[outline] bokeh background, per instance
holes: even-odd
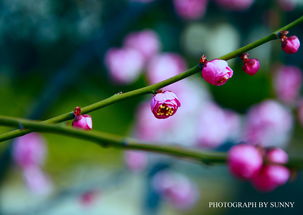
[[[156,0],[152,1],[102,0],[2,0],[0,10],[0,114],[33,119],[46,119],[59,114],[72,111],[75,106],[85,106],[117,93],[139,88],[179,73],[196,64],[202,53],[210,59],[223,55],[263,36],[302,15],[303,4],[301,0],[236,1],[204,0]],[[3,142],[0,146],[0,214],[17,215],[37,214],[46,215],[85,214],[128,215],[212,214],[302,214],[302,176],[299,172],[296,179],[270,193],[259,192],[248,183],[232,177],[224,165],[205,166],[160,155],[131,152],[126,154],[122,151],[110,148],[104,149],[90,142],[73,138],[50,134],[40,134],[24,141],[38,141],[28,152],[41,159],[36,170],[28,173],[18,158],[16,140]],[[200,150],[227,151],[232,145],[248,139],[249,125],[254,117],[251,107],[262,107],[257,116],[271,122],[256,142],[260,144],[284,147],[292,157],[302,157],[302,141],[303,107],[300,96],[302,60],[302,50],[295,54],[288,55],[281,51],[280,42],[274,41],[250,51],[250,57],[260,59],[262,69],[254,76],[249,76],[242,71],[241,59],[230,60],[229,65],[234,69],[234,77],[223,86],[217,87],[209,85],[198,74],[168,88],[175,91],[183,104],[176,115],[167,120],[155,120],[150,113],[148,105],[151,95],[141,96],[117,103],[92,113],[94,129],[145,140],[157,141],[161,144],[175,144]],[[297,203],[294,209],[216,209],[207,207],[210,201],[291,201]],[[296,26],[290,33],[302,38],[302,26]],[[283,76],[283,72],[293,74],[285,86],[280,80],[286,80],[290,75]],[[12,129],[0,126],[1,133]],[[133,42],[126,42],[128,37],[134,37]],[[144,54],[140,48],[149,52]],[[61,124],[70,126],[71,122]],[[289,90],[289,94],[280,93]]]

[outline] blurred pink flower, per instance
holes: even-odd
[[[287,182],[290,176],[290,172],[286,167],[277,165],[265,165],[261,170],[251,181],[254,187],[258,190],[263,192],[267,192],[271,191],[284,184]]]
[[[163,171],[158,173],[154,176],[152,183],[154,187],[154,189],[164,196],[164,197],[170,204],[176,208],[181,209],[187,209],[193,206],[196,201],[197,201],[198,197],[197,187],[186,177],[180,174],[167,171]]]
[[[208,0],[176,0],[172,1],[174,2],[175,9],[178,15],[185,19],[194,20],[192,19],[197,19],[201,17],[205,14],[206,9]]]
[[[84,206],[91,206],[96,199],[98,192],[97,194],[97,190],[89,190],[91,191],[84,192],[80,197],[80,203]]]
[[[47,195],[52,191],[53,187],[53,186],[47,175],[38,167],[31,167],[23,170],[23,176],[26,184],[29,190],[36,194],[41,195]]]
[[[113,81],[114,81],[121,84],[127,84],[131,83],[137,79],[141,72],[143,68],[144,62],[144,58],[140,52],[134,49],[126,48],[119,49],[115,48],[111,48],[113,49],[108,50],[105,57],[105,63],[109,71],[109,74]]]
[[[225,84],[233,75],[233,71],[228,65],[226,61],[218,59],[214,59],[205,63],[202,69],[202,73],[201,74],[205,81],[213,85],[220,86]]]
[[[288,140],[289,136],[292,126],[292,116],[288,109],[283,106],[275,101],[271,100],[268,100],[252,107],[249,111],[247,115],[245,130],[245,138],[248,143],[255,144],[259,144],[265,146],[281,146],[285,144]]]
[[[197,131],[198,138],[198,142],[199,146],[205,147],[214,148],[222,144],[230,137],[237,133],[236,129],[240,129],[239,125],[240,121],[239,117],[233,112],[224,110],[218,106],[212,103],[209,103],[204,106],[200,114]]]
[[[146,62],[148,61],[157,54],[160,49],[161,44],[160,43],[158,36],[154,31],[150,30],[145,30],[143,31],[131,33],[127,35],[124,41],[124,45],[125,47],[134,49],[141,53],[141,54],[144,58],[145,63]]]
[[[263,162],[262,154],[260,150],[256,147],[252,145],[248,144],[240,144],[234,146],[229,150],[228,155],[228,166],[231,173],[237,177],[243,179],[249,179],[253,177],[258,173],[262,166]]]
[[[301,85],[302,85],[302,74],[301,70],[297,67],[293,66],[283,66],[278,69],[274,82],[275,80],[275,90],[278,97],[280,99],[284,102],[288,103],[292,103],[296,101],[298,97]]]
[[[216,1],[222,8],[230,10],[238,10],[238,11],[247,9],[248,8],[253,4],[254,0],[216,0]]]
[[[278,3],[283,10],[287,11],[291,11],[295,9],[297,2],[297,0],[278,0]]]
[[[153,97],[151,103],[151,109],[155,117],[159,119],[165,119],[169,117],[174,115],[177,111],[181,104],[176,94],[170,91],[158,91]]]
[[[44,161],[46,153],[45,142],[44,140],[39,134],[35,133],[30,133],[16,139],[13,146],[13,158],[16,164],[20,166],[22,168],[28,168],[30,167],[42,165]]]
[[[124,158],[126,165],[130,170],[135,171],[142,171],[146,166],[148,161],[147,159],[147,155],[145,152],[137,151],[126,151],[124,154]]]
[[[279,148],[270,148],[266,153],[266,160],[269,162],[276,164],[286,164],[288,160],[288,155],[283,149]]]
[[[179,55],[171,53],[166,53],[155,56],[149,63],[147,69],[147,75],[149,83],[154,84],[158,82],[162,81],[171,77],[179,74],[185,71],[186,67],[186,63],[183,58]],[[179,83],[174,83],[176,84],[172,84],[172,85],[176,85]]]

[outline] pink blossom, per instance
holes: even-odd
[[[50,193],[52,191],[53,187],[53,186],[47,175],[38,167],[31,167],[23,170],[23,176],[26,184],[29,189],[30,190],[34,193],[40,195],[46,195]]]
[[[212,103],[207,103],[203,108],[203,110],[200,115],[198,124],[197,129],[198,142],[199,146],[205,147],[212,148],[216,147],[222,144],[231,136],[235,135],[236,131],[235,129],[239,129],[238,123],[240,123],[238,118],[233,112],[224,110],[218,106]]]
[[[231,78],[233,74],[233,70],[229,67],[226,61],[218,59],[214,59],[214,60],[209,61],[203,66],[202,71],[202,77],[209,83],[218,86],[224,85],[227,81],[227,80]]]
[[[252,107],[249,111],[247,115],[245,130],[245,138],[248,143],[255,144],[259,144],[265,146],[280,146],[285,144],[288,140],[289,136],[292,126],[292,117],[288,109],[281,105],[275,101],[271,100],[268,100]]]
[[[162,171],[157,174],[153,179],[153,183],[154,189],[164,196],[165,199],[171,204],[175,207],[179,209],[186,209],[191,207],[197,201],[198,197],[197,189],[195,185],[187,178],[184,176],[180,174],[174,173],[167,171]]]
[[[145,63],[146,62],[156,55],[161,47],[159,39],[157,35],[154,31],[150,30],[146,30],[138,32],[132,33],[128,35],[127,36],[124,41],[124,45],[125,47],[134,49],[141,53],[141,54],[144,58]]]
[[[173,0],[176,11],[178,15],[185,19],[194,20],[192,19],[197,19],[203,16],[205,13],[207,5],[207,0]]]
[[[109,71],[110,76],[112,79],[114,81],[121,84],[128,84],[136,80],[140,74],[143,68],[144,62],[144,58],[140,52],[134,49],[126,48],[119,49],[115,48],[113,48],[107,51],[105,58],[105,63]]]
[[[234,146],[229,150],[228,155],[228,166],[231,173],[237,177],[243,179],[249,179],[253,177],[258,173],[262,166],[263,161],[262,156],[262,155],[259,149],[252,145],[246,144],[241,144]]]
[[[72,126],[75,128],[79,128],[85,130],[91,130],[92,128],[92,119],[90,115],[85,114],[81,115],[75,116],[74,120],[72,122]]]
[[[155,117],[159,119],[165,119],[175,114],[178,109],[181,105],[181,104],[178,98],[173,92],[169,91],[160,91],[153,96],[151,103],[151,109]]]
[[[289,53],[287,54],[292,54],[297,52],[299,49],[300,45],[300,41],[297,36],[292,36],[288,37],[284,36],[286,37],[282,38],[281,46],[284,52]]]
[[[185,70],[186,68],[186,64],[182,57],[176,54],[170,53],[164,53],[166,54],[161,54],[154,57],[149,63],[147,69],[147,74],[149,82],[149,83],[154,84],[174,76],[179,74]]]
[[[292,103],[296,101],[298,97],[301,85],[302,85],[302,74],[301,70],[297,67],[293,66],[283,66],[278,69],[278,70],[274,81],[276,94],[281,100],[287,103]]]
[[[28,134],[23,136],[16,139],[13,149],[13,157],[15,162],[23,169],[31,167],[36,166],[42,165],[43,164],[46,153],[45,142],[44,140],[39,134],[35,133],[30,133]]]
[[[277,164],[286,164],[288,160],[288,155],[283,149],[279,148],[273,148],[269,149],[266,153],[266,157],[267,161]]]
[[[147,163],[147,154],[143,152],[139,151],[126,151],[124,155],[125,155],[124,157],[126,165],[130,170],[135,171],[141,171],[146,167]]]
[[[278,3],[283,10],[287,11],[291,11],[295,9],[297,2],[297,0],[278,0]]]
[[[263,167],[259,173],[251,180],[252,183],[256,189],[263,192],[267,192],[271,191],[284,184],[287,182],[290,176],[290,172],[286,167],[277,165],[268,165]]]
[[[217,3],[223,8],[229,10],[237,10],[239,11],[244,10],[248,8],[253,4],[254,0],[216,0]]]
[[[244,64],[242,68],[246,74],[253,75],[257,73],[260,67],[260,63],[258,59],[253,59],[255,58],[251,59],[244,60]]]

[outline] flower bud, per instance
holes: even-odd
[[[74,111],[75,118],[74,119],[72,122],[72,126],[75,128],[79,128],[85,130],[91,130],[92,128],[92,119],[90,115],[85,114],[81,115],[81,111],[80,107],[76,107]]]
[[[291,37],[284,36],[283,38],[282,36],[281,42],[282,40],[281,44],[281,48],[282,46],[283,51],[289,54],[291,54],[296,53],[299,49],[300,45],[300,41],[297,36],[289,36]]]
[[[231,173],[237,177],[243,179],[249,179],[253,177],[258,173],[262,166],[263,160],[262,155],[259,149],[252,145],[244,144],[240,144],[231,148],[228,153],[228,166]]]
[[[244,60],[244,64],[242,68],[246,74],[253,75],[257,73],[260,67],[260,63],[258,59],[252,58],[254,59],[248,59]]]
[[[290,176],[290,172],[286,167],[277,165],[266,165],[268,166],[264,166],[261,170],[251,181],[254,187],[258,190],[263,192],[267,192],[271,191],[287,182]]]
[[[151,109],[155,117],[159,119],[164,119],[169,117],[175,114],[177,110],[181,105],[180,101],[174,93],[170,91],[161,91],[159,92],[153,96],[151,103]]]
[[[279,164],[283,164],[287,163],[288,159],[288,155],[283,149],[279,148],[273,148],[269,149],[266,153],[266,157],[267,161],[271,162],[272,163]]]
[[[227,81],[227,80],[231,78],[233,74],[233,70],[229,67],[226,61],[218,59],[214,59],[205,63],[202,69],[202,77],[209,83],[218,86],[224,85]]]

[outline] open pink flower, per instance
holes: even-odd
[[[248,8],[253,4],[254,0],[216,0],[217,3],[223,8],[229,10],[238,10],[238,11],[247,9]]]
[[[283,102],[288,103],[293,103],[297,100],[302,82],[302,74],[301,70],[297,67],[293,66],[283,66],[278,69],[278,70],[276,74],[274,82],[275,86],[275,90],[277,95]]]
[[[183,175],[167,171],[162,171],[155,175],[153,179],[153,185],[155,190],[162,194],[165,199],[171,204],[175,207],[179,209],[185,209],[189,208],[197,201],[198,197],[197,189],[195,185],[189,179],[184,176]]]
[[[207,5],[207,0],[174,0],[174,4],[177,14],[181,16],[182,18],[191,20],[193,19],[197,19],[203,16],[205,13]]]
[[[262,166],[263,160],[261,151],[256,147],[252,145],[246,144],[240,144],[235,146],[234,146],[229,150],[228,155],[228,166],[231,173],[237,177],[243,179],[249,179],[253,177],[258,173]]]
[[[271,191],[284,184],[287,182],[290,176],[290,172],[286,167],[278,165],[265,165],[261,170],[251,181],[254,187],[258,190],[263,192],[267,192]]]
[[[145,30],[143,31],[131,33],[127,35],[124,41],[124,45],[125,47],[134,49],[141,53],[144,58],[145,63],[158,53],[159,50],[161,45],[157,34],[154,31],[150,30]]]
[[[113,48],[108,51],[107,52],[105,58],[105,63],[109,71],[110,76],[114,82],[121,84],[127,84],[131,83],[137,79],[141,72],[143,68],[144,62],[144,58],[140,52],[134,49],[126,48],[116,49],[118,48]]]
[[[41,166],[44,161],[46,153],[45,142],[44,140],[39,134],[35,133],[30,133],[18,138],[17,138],[15,142],[14,141],[13,152],[13,156],[14,160],[18,166],[19,165],[23,169],[35,166]]]
[[[227,81],[227,80],[231,78],[233,74],[233,70],[229,67],[226,61],[218,59],[216,59],[206,62],[202,69],[202,77],[209,83],[218,86],[224,85]]]
[[[151,109],[155,117],[159,119],[165,119],[175,114],[178,109],[181,105],[180,101],[174,93],[170,91],[160,91],[153,96],[151,103]]]
[[[289,53],[287,54],[291,54],[296,53],[299,49],[300,45],[300,41],[297,36],[292,36],[288,37],[286,36],[281,39],[282,43],[281,41],[281,46],[284,52]]]

